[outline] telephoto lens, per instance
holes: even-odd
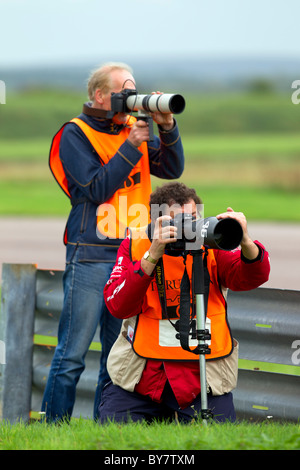
[[[221,219],[220,220],[215,217],[210,217],[202,219],[194,219],[192,214],[179,213],[169,222],[164,222],[163,225],[167,223],[177,226],[177,241],[173,243],[168,243],[168,250],[185,251],[201,249],[201,246],[204,245],[210,248],[218,249],[227,251],[231,251],[239,246],[243,236],[243,231],[240,223],[236,220],[231,218]]]
[[[142,110],[146,112],[155,112],[168,113],[179,114],[183,112],[185,108],[185,101],[182,95],[178,94],[158,94],[140,95],[138,94],[129,96],[126,100],[126,104],[129,109],[133,111],[137,111]]]

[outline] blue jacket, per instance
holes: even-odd
[[[68,187],[72,200],[84,202],[72,206],[66,226],[68,238],[66,254],[66,261],[70,262],[77,248],[79,252],[79,261],[106,262],[114,262],[121,239],[110,239],[102,240],[96,236],[96,211],[98,206],[108,200],[118,188],[122,186],[133,166],[138,162],[142,155],[140,151],[126,140],[122,145],[119,152],[105,165],[101,165],[97,154],[86,136],[75,123],[68,123],[63,131],[60,143],[60,157],[68,182]],[[160,138],[155,135],[154,142],[148,143],[149,162],[151,175],[165,179],[175,179],[180,177],[184,168],[184,153],[176,122],[174,127],[171,131],[165,132],[159,129]],[[114,124],[111,119],[99,119],[83,113],[77,116],[95,130],[109,134],[119,134],[121,126]]]

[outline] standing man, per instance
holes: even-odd
[[[66,226],[64,237],[66,248],[66,266],[63,278],[64,300],[58,331],[58,344],[55,351],[43,399],[42,408],[48,421],[54,421],[71,418],[75,399],[76,385],[85,366],[84,359],[100,321],[100,340],[102,347],[99,375],[95,399],[94,413],[95,419],[103,387],[109,378],[106,368],[107,356],[120,330],[121,320],[112,317],[107,310],[103,298],[103,290],[116,260],[117,250],[124,236],[124,229],[130,222],[128,215],[133,204],[148,205],[151,189],[150,174],[165,179],[179,178],[184,169],[184,155],[177,125],[172,114],[152,113],[152,118],[158,124],[159,137],[155,136],[153,142],[148,142],[149,136],[148,124],[124,113],[111,113],[111,94],[120,92],[124,89],[136,89],[135,81],[130,68],[126,64],[110,63],[101,67],[91,75],[88,84],[89,103],[85,104],[80,115],[63,126],[54,137],[50,152],[49,164],[55,178],[70,199],[72,206]],[[113,209],[115,227],[109,222],[109,231],[102,231],[106,226],[100,222],[107,208]],[[126,202],[127,211],[119,209],[120,201]]]

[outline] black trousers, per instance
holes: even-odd
[[[187,423],[198,417],[201,418],[201,398],[200,393],[195,399],[187,408],[181,409],[178,404],[169,383],[167,381],[162,397],[162,403],[155,402],[148,397],[135,392],[129,392],[116,385],[109,383],[104,389],[102,393],[102,400],[99,409],[99,422],[103,424],[109,421],[120,422],[125,423],[129,421],[135,422],[144,420],[148,422],[155,420],[173,420],[176,412],[179,422]],[[219,422],[223,422],[227,421],[234,422],[236,418],[233,402],[232,393],[228,393],[220,396],[213,396],[210,392],[208,395],[208,408],[212,411],[214,421]]]

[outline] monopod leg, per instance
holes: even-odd
[[[205,354],[209,354],[210,350],[205,340],[210,338],[209,332],[205,329],[205,321],[206,315],[205,308],[204,295],[205,291],[204,286],[204,271],[202,255],[202,250],[193,253],[193,264],[194,286],[196,301],[196,313],[197,329],[198,349],[199,355],[200,377],[201,403],[201,416],[204,424],[206,425],[208,420],[212,415],[211,411],[208,410],[207,387]]]
[[[204,337],[204,334],[200,334],[198,340],[199,348],[200,352],[199,356],[200,376],[201,398],[201,415],[204,423],[206,426],[208,415],[207,416],[208,407],[207,393],[206,376],[206,368],[205,355],[204,351],[206,345]],[[205,330],[205,319],[204,300],[202,294],[196,294],[196,299],[197,331],[204,332]]]

